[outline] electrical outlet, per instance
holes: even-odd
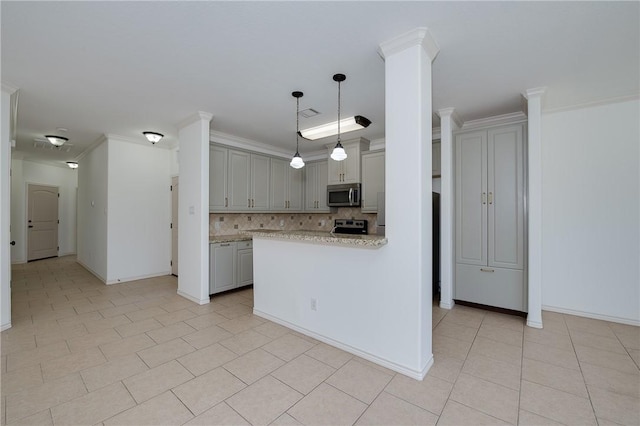
[[[284,225],[284,221],[282,218],[280,221],[280,227],[283,227]]]
[[[220,222],[217,221],[215,222],[214,223],[215,230],[219,230],[220,228]]]
[[[321,226],[324,227],[325,225],[325,220],[321,220]]]
[[[315,298],[311,298],[310,304],[311,308],[311,310],[316,311],[317,311],[317,300]]]

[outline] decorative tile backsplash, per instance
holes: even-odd
[[[242,213],[211,213],[209,217],[210,229],[209,236],[229,235],[236,234],[241,231],[255,229],[300,230],[331,231],[335,219],[368,219],[369,233],[375,235],[377,226],[376,219],[378,214],[361,213],[360,208],[338,208],[336,213],[329,212],[325,213],[254,213],[250,212]]]

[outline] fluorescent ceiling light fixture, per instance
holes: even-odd
[[[150,143],[154,144],[158,142],[162,139],[164,135],[156,132],[146,131],[142,133],[148,140]]]
[[[336,121],[330,123],[300,131],[301,136],[309,140],[315,140],[331,136],[338,134],[338,122]],[[340,133],[344,133],[362,129],[368,127],[371,123],[371,121],[364,117],[359,115],[340,120]]]
[[[78,167],[78,163],[74,161],[67,161],[66,163],[69,168],[73,169],[77,169]]]
[[[69,139],[65,137],[52,135],[45,135],[45,136],[49,142],[53,145],[57,147],[59,147],[65,144]]]

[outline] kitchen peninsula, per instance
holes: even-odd
[[[380,330],[391,325],[380,312],[380,301],[393,297],[392,278],[381,260],[388,255],[388,242],[385,237],[374,235],[346,235],[312,231],[260,231],[246,231],[253,236],[254,264],[254,314],[270,320],[334,346],[398,371],[404,371],[403,366],[396,364],[378,347]],[[393,342],[386,341],[384,346],[393,348]]]

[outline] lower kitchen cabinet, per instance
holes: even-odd
[[[252,241],[241,241],[237,242],[214,243],[210,244],[210,273],[209,294],[214,294],[240,287],[253,284],[253,262]]]

